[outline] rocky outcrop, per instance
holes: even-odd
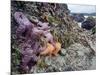
[[[72,16],[75,21],[78,22],[82,22],[86,19],[85,18],[83,14],[73,14]]]
[[[82,23],[82,28],[89,30],[91,30],[96,24],[96,22],[95,18],[91,17],[89,17],[86,19],[87,20]]]
[[[74,22],[69,15],[69,13],[70,13],[66,4],[50,3],[35,2],[19,1],[12,1],[11,6],[11,46],[12,64],[12,74],[15,73],[24,73],[26,72],[22,72],[22,71],[20,68],[21,59],[21,55],[19,51],[21,50],[20,46],[19,45],[20,42],[23,42],[23,40],[21,40],[17,41],[16,34],[15,30],[16,31],[19,25],[16,22],[14,18],[14,14],[16,11],[21,12],[23,12],[31,23],[39,25],[39,24],[44,23],[49,23],[48,25],[50,28],[49,32],[51,33],[56,41],[61,43],[61,49],[58,54],[58,56],[51,56],[51,57],[47,55],[48,56],[42,56],[37,53],[38,59],[34,66],[31,63],[34,61],[30,61],[28,65],[31,66],[31,69],[27,72],[26,73],[37,73],[52,72],[70,71],[82,70],[86,70],[95,69],[95,51],[96,53],[95,47],[96,43],[95,42],[95,32],[93,35],[91,31],[87,31],[82,29],[79,27],[78,27],[77,23]],[[44,38],[38,39],[37,37],[37,40],[31,41],[26,41],[30,44],[24,42],[24,44],[28,44],[27,46],[28,46],[33,43],[33,45],[38,44],[39,47],[41,43],[42,47],[45,43],[45,42]],[[28,47],[27,52],[31,50]],[[39,20],[42,23],[38,23]],[[43,28],[45,31],[44,27]],[[35,43],[38,42],[40,43]],[[38,47],[37,48],[38,50]]]

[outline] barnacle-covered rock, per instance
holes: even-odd
[[[41,57],[40,60],[42,61],[39,61],[38,67],[35,67],[33,71],[32,69],[32,73],[36,73],[51,72],[56,72],[67,71],[82,70],[88,70],[88,69],[92,70],[96,68],[95,65],[96,65],[95,61],[96,62],[95,58],[92,54],[90,49],[89,48],[82,45],[78,43],[75,43],[73,44],[69,47],[66,49],[65,50],[65,54],[67,55],[62,56],[58,55],[57,57],[52,57],[52,58],[48,56],[46,57]],[[40,65],[41,63],[42,67]]]
[[[19,67],[20,64],[24,65],[26,65],[22,68],[28,71],[25,72],[30,73],[37,73],[52,72],[67,71],[84,70],[95,69],[95,34],[92,34],[91,31],[82,30],[84,29],[78,27],[77,23],[74,22],[69,15],[70,11],[68,9],[67,4],[51,3],[34,2],[20,1],[13,1],[11,5],[11,20],[12,20],[11,24],[11,29],[12,37],[11,38],[12,52],[12,74],[13,72],[18,73],[23,73],[22,70],[19,69],[20,65]],[[58,53],[58,56],[51,56],[53,57],[47,56],[40,56],[39,53],[43,50],[45,50],[44,46],[47,44],[47,40],[46,39],[48,39],[50,44],[52,43],[53,45],[54,41],[62,43],[61,44],[61,53]],[[25,23],[16,22],[13,16],[15,12],[23,12],[24,16],[29,20],[25,21],[34,24],[32,30],[29,28],[31,31],[32,32],[25,33],[27,32],[27,28],[23,27],[23,24],[24,24],[28,25]],[[19,26],[21,26],[22,25],[18,32],[24,32],[19,35],[21,35],[25,38],[17,39],[16,36],[16,32],[15,32]],[[26,38],[25,34],[27,34],[29,33],[31,34],[26,36],[29,36]],[[18,61],[18,65],[14,62]],[[94,31],[96,29],[93,29],[93,33]],[[24,61],[22,62],[21,60],[22,60]],[[14,46],[16,45],[17,47]],[[62,52],[62,56],[61,54]],[[20,58],[24,58],[22,59]],[[36,62],[37,60],[37,64]],[[45,37],[46,35],[46,38]],[[27,55],[29,56],[26,56]]]

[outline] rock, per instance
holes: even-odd
[[[74,70],[87,70],[88,69],[89,71],[90,68],[93,69],[93,67],[91,67],[91,64],[94,62],[91,62],[92,60],[95,61],[94,57],[96,57],[91,54],[91,50],[88,48],[83,46],[83,45],[76,43],[72,45],[68,48],[68,52],[67,52],[69,56],[68,57],[68,61],[69,59],[71,63],[70,64]],[[96,64],[96,63],[95,62],[95,64]],[[95,65],[94,66],[95,68]]]
[[[95,18],[91,17],[89,17],[85,20],[87,21],[82,22],[82,28],[84,28],[88,30],[91,30],[96,24]]]
[[[83,22],[85,19],[84,15],[82,14],[73,14],[72,16],[75,21],[79,22]]]
[[[46,59],[45,63],[49,63],[48,67],[46,71],[50,70],[48,71],[52,72],[57,72],[62,71],[62,67],[64,67],[65,63],[65,59],[63,57],[59,56],[58,57],[54,57],[53,59],[48,58]],[[55,61],[55,62],[54,63],[54,61]]]
[[[43,60],[44,60],[44,61],[47,66],[46,67],[42,67],[40,70],[39,67],[36,66],[37,69],[38,67],[37,72],[41,73],[46,72],[57,72],[68,71],[83,70],[89,70],[93,69],[91,70],[95,69],[95,63],[96,65],[95,58],[96,57],[91,54],[91,50],[88,48],[78,43],[74,43],[76,44],[72,44],[69,48],[68,47],[66,51],[66,49],[62,49],[62,54],[64,51],[64,56],[59,55],[55,57],[55,56],[50,57],[48,56],[41,58],[39,59]]]
[[[93,57],[91,61],[91,67],[88,69],[92,70],[96,69],[96,57]]]
[[[60,51],[60,55],[63,56],[67,55],[66,54],[66,49],[61,49]]]

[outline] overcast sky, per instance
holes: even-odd
[[[78,13],[91,13],[96,12],[96,8],[95,5],[81,5],[73,4],[75,5],[71,4],[68,4],[68,7],[71,12]]]

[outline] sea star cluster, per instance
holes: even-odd
[[[38,21],[40,20],[34,20],[34,23],[33,23],[21,12],[15,12],[14,14],[14,18],[18,25],[19,25],[16,31],[16,33],[18,41],[21,40],[21,43],[19,44],[20,50],[21,48],[20,53],[22,54],[21,67],[24,71],[27,71],[31,69],[32,68],[32,64],[33,65],[37,62],[38,58],[38,54],[45,55],[45,54],[49,54],[49,53],[51,51],[54,51],[52,52],[50,54],[51,54],[56,50],[55,53],[57,54],[61,47],[61,44],[60,43],[56,43],[52,34],[51,34],[49,29],[50,29],[49,23]],[[47,46],[43,45],[41,45],[41,43],[39,41],[41,37],[44,37],[48,43]]]

